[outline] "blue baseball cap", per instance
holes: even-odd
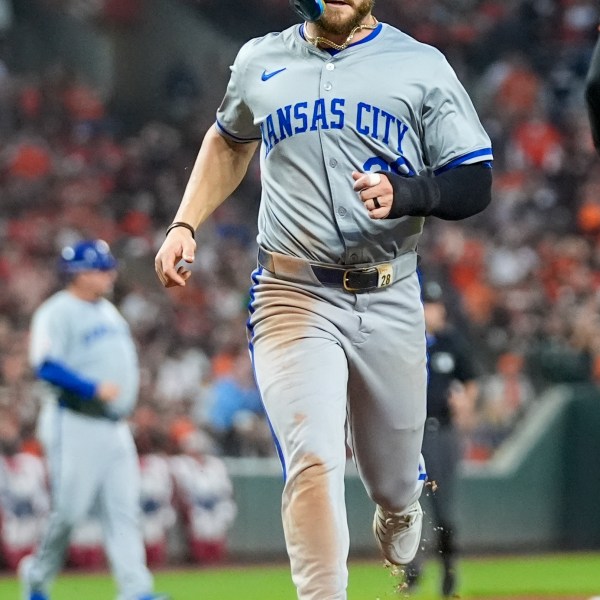
[[[74,274],[84,271],[94,270],[107,271],[112,270],[117,268],[118,263],[115,257],[111,253],[109,245],[103,240],[98,239],[96,240],[83,240],[74,245],[66,246],[62,249],[60,259],[60,269],[63,273]]]

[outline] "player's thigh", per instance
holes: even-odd
[[[266,411],[278,443],[287,458],[297,453],[318,453],[324,460],[337,459],[346,450],[344,429],[346,414],[348,367],[345,353],[335,336],[331,322],[326,316],[328,306],[314,299],[309,300],[310,307],[301,303],[307,299],[288,290],[277,305],[258,302],[250,320],[250,345],[256,379]]]
[[[50,476],[54,510],[62,515],[64,519],[74,523],[78,522],[88,513],[96,498],[104,472],[103,448],[97,433],[96,420],[71,413],[66,409],[58,410],[53,425],[51,448],[49,456]]]
[[[360,344],[348,345],[347,350],[350,365],[349,384],[349,407],[357,433],[364,432],[364,438],[388,436],[397,431],[422,429],[426,414],[427,365],[425,326],[418,279],[416,275],[400,282],[388,290],[374,293],[363,318],[366,334]]]
[[[425,333],[418,281],[416,276],[384,296],[375,298],[367,314],[366,322],[370,332],[362,344],[352,349],[349,385],[349,410],[351,441],[356,462],[370,493],[376,498],[405,497],[413,494],[419,474],[419,465],[424,423],[426,414],[426,390],[427,382]]]

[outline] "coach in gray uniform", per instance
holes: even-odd
[[[152,594],[152,578],[146,566],[143,542],[138,519],[140,489],[138,460],[131,432],[124,419],[134,409],[138,391],[138,358],[128,325],[112,303],[104,296],[112,291],[117,263],[105,241],[89,240],[62,249],[61,270],[68,279],[66,287],[45,301],[33,315],[30,340],[30,361],[39,378],[47,383],[52,400],[44,419],[43,436],[51,477],[52,510],[46,532],[35,554],[23,560],[19,568],[25,600],[47,600],[50,585],[62,566],[72,529],[94,508],[99,511],[108,557],[119,588],[119,600],[166,600],[167,596]]]
[[[344,600],[347,596],[349,538],[344,499],[344,477],[347,439],[366,490],[375,503],[374,535],[384,558],[392,564],[408,564],[419,546],[422,521],[419,499],[425,476],[420,453],[426,412],[426,363],[425,330],[418,277],[416,248],[426,216],[460,220],[483,210],[490,201],[492,153],[489,140],[466,93],[442,53],[375,19],[372,0],[331,0],[317,19],[246,43],[232,65],[230,81],[214,127],[207,132],[179,208],[154,263],[163,286],[184,285],[192,273],[185,263],[195,259],[194,231],[238,187],[259,144],[262,188],[258,238],[258,269],[253,273],[248,334],[256,377],[284,470],[282,517],[292,576],[300,600]]]

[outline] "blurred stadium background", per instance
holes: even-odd
[[[199,256],[187,289],[163,291],[154,275],[153,259],[178,205],[204,132],[212,124],[234,55],[245,40],[296,22],[286,0],[0,0],[0,515],[0,572],[9,573],[35,540],[48,510],[43,458],[33,432],[42,395],[27,366],[27,336],[31,311],[58,286],[54,259],[62,246],[82,237],[106,238],[122,263],[115,300],[132,327],[140,347],[142,375],[141,403],[132,420],[144,471],[145,536],[152,567],[285,558],[279,515],[280,473],[252,378],[244,337],[249,276],[255,263],[255,218],[260,197],[258,164],[255,160],[244,183],[198,234]],[[460,545],[464,554],[600,551],[600,435],[600,166],[592,144],[581,90],[600,21],[600,6],[592,0],[377,0],[376,16],[443,50],[472,96],[494,146],[494,200],[488,211],[464,222],[428,221],[421,248],[423,273],[444,283],[451,316],[467,335],[481,368],[477,410],[459,421],[465,445],[457,506]],[[350,465],[347,490],[353,557],[376,557],[370,529],[372,507]],[[103,568],[99,528],[92,515],[75,536],[69,560],[72,567]]]

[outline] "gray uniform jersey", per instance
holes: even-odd
[[[302,26],[295,25],[281,33],[273,33],[244,44],[232,66],[229,86],[216,118],[218,131],[237,142],[262,140],[261,164],[263,192],[259,216],[258,243],[269,250],[323,263],[357,264],[386,261],[415,249],[423,227],[422,217],[372,221],[354,189],[351,171],[389,171],[406,176],[438,174],[456,166],[492,160],[491,144],[464,89],[446,59],[436,48],[420,43],[388,24],[380,24],[368,37],[334,56],[305,42]]]
[[[137,352],[127,323],[112,303],[105,298],[92,303],[80,299],[63,289],[45,301],[35,313],[32,321],[30,345],[30,363],[37,368],[46,360],[59,363],[83,378],[96,382],[112,382],[119,386],[119,396],[105,411],[118,417],[127,416],[134,408],[138,395],[139,376]],[[58,397],[61,391],[53,388],[53,393]]]

